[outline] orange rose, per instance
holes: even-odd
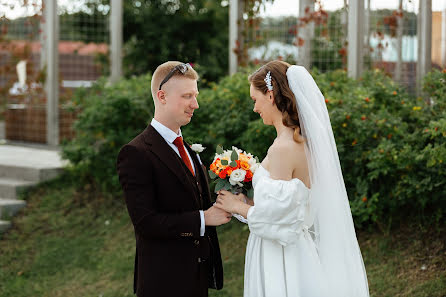
[[[240,164],[240,168],[246,171],[249,171],[250,167],[249,163],[245,162],[246,161],[241,161]]]
[[[226,170],[221,170],[219,174],[219,178],[224,179],[226,178]]]
[[[230,176],[232,172],[234,169],[233,167],[227,167],[225,170],[228,176]]]

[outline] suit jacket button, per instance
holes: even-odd
[[[200,243],[199,240],[194,240],[194,243],[197,247]]]
[[[198,258],[198,263],[201,263],[202,262],[201,258]]]

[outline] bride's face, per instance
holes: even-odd
[[[271,125],[273,124],[272,115],[273,117],[274,108],[272,96],[271,96],[269,91],[265,94],[263,94],[260,90],[256,89],[251,83],[250,90],[250,95],[252,99],[254,102],[254,106],[253,111],[259,114],[263,120],[264,125]]]

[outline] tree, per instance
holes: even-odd
[[[227,72],[228,62],[228,7],[223,7],[220,1],[206,0],[175,0],[165,1],[131,0],[124,2],[124,29],[125,55],[123,64],[126,75],[133,75],[155,70],[158,65],[168,60],[177,60],[192,63],[205,81],[214,81]]]

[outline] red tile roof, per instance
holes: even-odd
[[[86,43],[78,41],[59,41],[59,54],[64,54],[93,55],[99,53],[106,54],[108,50],[108,45],[104,43]],[[35,41],[31,42],[20,40],[16,40],[12,41],[8,41],[7,43],[0,43],[0,52],[7,52],[11,51],[15,49],[18,50],[23,49],[26,45],[30,45],[32,53],[38,53],[41,49],[41,45],[39,41]]]

